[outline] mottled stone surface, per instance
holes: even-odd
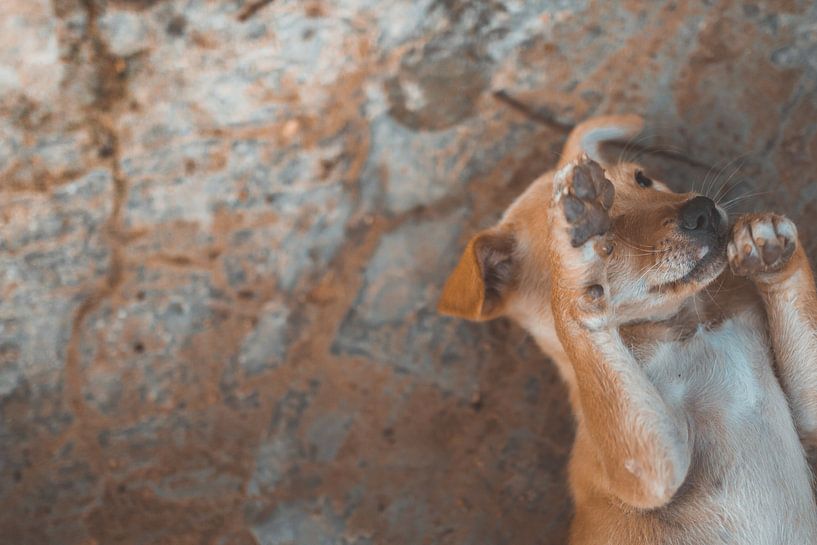
[[[647,118],[645,144],[685,155],[687,161],[650,153],[643,158],[678,187],[717,189],[727,180],[742,182],[726,197],[745,209],[772,207],[797,220],[812,257],[817,251],[817,4],[808,0],[673,2],[529,0],[275,0],[2,0],[0,25],[0,541],[17,545],[200,544],[228,545],[563,544],[571,511],[564,472],[573,430],[556,371],[521,330],[509,323],[469,324],[435,315],[434,299],[470,233],[489,224],[536,175],[555,164],[568,127],[593,114],[637,111]]]

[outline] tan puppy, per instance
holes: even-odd
[[[812,275],[792,222],[776,214],[740,216],[729,229],[727,216],[712,200],[694,193],[676,194],[632,164],[598,165],[598,142],[634,136],[642,126],[639,118],[624,116],[593,119],[572,132],[557,171],[540,176],[509,208],[498,225],[474,236],[444,288],[438,309],[444,313],[479,321],[507,315],[527,329],[558,366],[568,387],[578,427],[569,472],[576,509],[571,531],[571,544],[692,544],[801,545],[817,543],[817,513],[804,446],[817,445],[817,296]]]

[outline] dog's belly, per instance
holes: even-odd
[[[686,415],[693,443],[692,462],[685,483],[668,506],[647,514],[668,538],[667,543],[805,544],[817,542],[817,511],[810,481],[810,471],[786,399],[774,374],[772,357],[760,316],[748,313],[723,323],[716,331],[699,330],[690,340],[659,345],[644,363],[645,370],[670,406]]]

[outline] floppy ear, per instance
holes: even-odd
[[[472,320],[486,320],[497,317],[502,311],[508,294],[515,284],[515,271],[514,254],[515,242],[513,235],[489,230],[476,235],[469,241],[456,267],[444,285],[437,308],[440,313]]]

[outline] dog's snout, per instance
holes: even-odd
[[[682,229],[692,234],[697,233],[703,234],[716,231],[720,222],[720,214],[713,200],[707,197],[701,196],[697,196],[685,203],[681,209],[680,213],[679,222]]]

